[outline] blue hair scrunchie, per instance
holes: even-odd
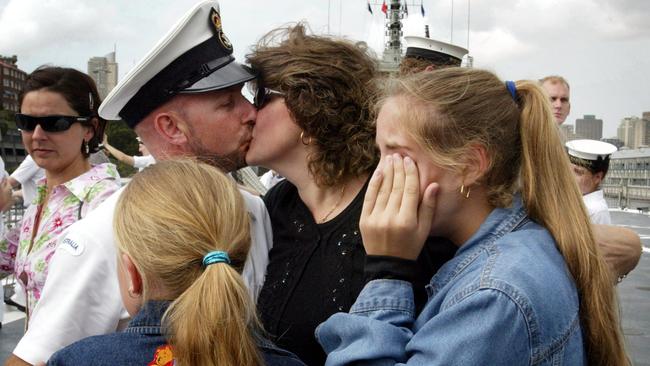
[[[212,251],[207,254],[204,257],[202,262],[204,267],[205,266],[206,266],[217,263],[225,263],[230,264],[231,262],[229,257],[227,253],[223,251]]]
[[[514,81],[506,81],[505,83],[506,87],[510,94],[513,100],[517,103],[518,103],[518,99],[516,86]]]

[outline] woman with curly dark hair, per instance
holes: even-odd
[[[371,111],[376,92],[376,64],[363,44],[330,37],[309,35],[302,24],[273,30],[264,37],[247,58],[252,67],[260,73],[256,98],[258,114],[251,144],[246,157],[247,163],[272,169],[285,178],[266,194],[265,202],[271,218],[274,238],[266,279],[258,301],[258,308],[266,330],[278,345],[295,353],[308,365],[324,364],[325,355],[313,336],[316,326],[336,312],[348,311],[364,284],[364,264],[366,257],[358,226],[363,201],[369,176],[378,162],[378,153],[374,143],[375,128]],[[420,258],[422,271],[419,281],[424,299],[424,285],[439,266],[453,255],[455,249],[451,245],[427,245]]]

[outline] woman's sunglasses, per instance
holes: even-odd
[[[47,132],[62,132],[68,130],[75,122],[84,122],[89,121],[90,117],[68,116],[60,116],[56,115],[50,116],[42,116],[38,117],[17,113],[15,116],[16,127],[20,130],[30,132],[34,131],[37,125],[40,125],[42,129]]]
[[[276,95],[279,96],[284,96],[284,93],[279,91],[264,87],[259,87],[256,92],[254,99],[254,105],[257,109],[261,109],[265,104],[271,100],[272,96]]]

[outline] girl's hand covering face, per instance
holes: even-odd
[[[412,159],[408,157],[402,158],[398,153],[387,156],[382,160],[371,178],[364,200],[360,223],[360,228],[365,249],[368,255],[390,256],[413,260],[417,259],[429,234],[435,211],[438,183],[432,183],[427,186],[420,203],[418,170],[416,165]]]

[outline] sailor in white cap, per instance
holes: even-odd
[[[250,70],[234,61],[232,45],[224,33],[217,1],[203,1],[192,8],[158,43],[110,93],[99,109],[100,115],[107,119],[122,119],[135,130],[157,161],[186,155],[196,157],[229,172],[242,167],[256,117],[256,109],[241,94],[242,84],[256,77]],[[27,332],[14,351],[16,356],[32,364],[46,360],[56,351],[77,340],[93,335],[110,333],[116,330],[127,315],[122,304],[117,280],[116,255],[112,229],[113,213],[120,190],[86,217],[70,227],[59,243],[51,262],[47,281],[40,301],[33,313]],[[262,285],[272,242],[272,234],[268,214],[261,198],[241,190],[251,217],[251,249],[242,275],[251,295],[255,299]]]
[[[416,36],[404,36],[407,46],[405,55],[400,64],[400,74],[409,74],[424,71],[429,71],[444,67],[456,67],[461,66],[462,59],[468,53],[467,49],[451,44],[424,37]]]
[[[594,140],[583,139],[581,140],[573,140],[566,143],[567,150],[574,174],[592,222],[598,224],[611,224],[611,219],[609,214],[608,207],[603,195],[603,192],[600,186],[606,175],[609,167],[610,155],[617,150],[616,146],[605,142]]]

